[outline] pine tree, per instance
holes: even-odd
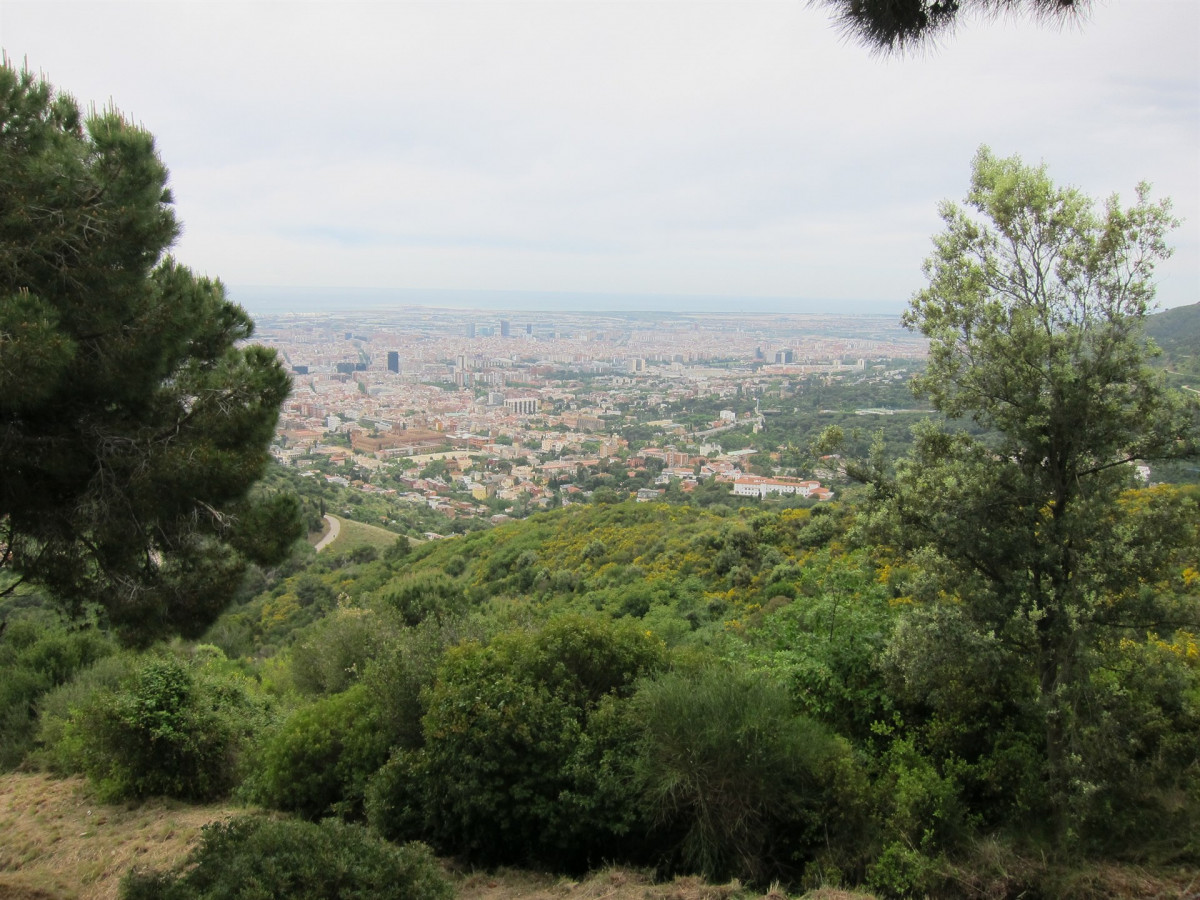
[[[226,299],[221,283],[194,275],[166,254],[179,233],[164,168],[151,135],[111,109],[83,116],[72,98],[6,63],[0,69],[0,519],[1,563],[22,578],[41,583],[73,609],[97,602],[126,634],[141,641],[169,631],[195,635],[220,611],[249,559],[277,559],[298,536],[296,505],[289,497],[253,496],[251,490],[269,460],[267,449],[290,381],[273,351],[247,343],[254,325],[244,310]]]

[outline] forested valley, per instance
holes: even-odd
[[[837,501],[783,506],[769,500],[637,503],[610,490],[584,503],[439,541],[360,531],[318,553],[304,540],[306,503],[280,472],[263,481],[274,420],[288,379],[216,282],[198,278],[163,254],[178,231],[150,137],[109,112],[88,118],[30,75],[3,68],[5,196],[51,195],[70,215],[39,217],[41,207],[2,206],[0,388],[3,550],[0,590],[0,764],[9,773],[85,778],[96,806],[224,800],[245,810],[212,826],[180,867],[131,869],[120,886],[122,898],[398,897],[439,900],[453,893],[442,867],[525,867],[573,877],[615,863],[664,879],[691,874],[761,894],[838,888],[887,897],[1131,897],[1131,872],[1158,894],[1195,892],[1200,874],[1200,548],[1194,306],[1152,317],[1154,263],[1167,253],[1171,207],[1141,191],[1132,206],[1098,205],[1019,160],[978,150],[965,206],[950,204],[905,323],[930,339],[930,359],[911,384],[939,415],[921,421],[899,451],[832,427],[798,453],[838,469]],[[48,897],[20,881],[24,859],[4,850],[0,886]],[[1156,484],[1138,478],[1140,461],[1167,465]],[[1146,335],[1168,318],[1162,360]]]

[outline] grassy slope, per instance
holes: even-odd
[[[0,897],[4,900],[117,900],[120,879],[130,867],[165,868],[183,859],[200,834],[203,825],[244,811],[228,805],[191,806],[173,801],[151,801],[138,805],[106,805],[95,803],[83,779],[53,779],[43,775],[17,773],[0,776]],[[506,870],[490,873],[453,873],[458,900],[731,900],[735,895],[742,900],[762,896],[741,890],[737,885],[709,885],[696,878],[681,878],[666,884],[655,884],[644,874],[621,869],[606,869],[577,882],[539,873]],[[869,900],[869,895],[823,890],[809,895],[815,900]],[[785,900],[780,892],[771,892],[765,900]]]
[[[196,840],[203,825],[235,813],[235,808],[217,805],[194,806],[164,799],[135,806],[96,804],[83,778],[54,779],[44,775],[8,774],[0,777],[0,898],[106,900],[117,897],[119,879],[132,865],[164,868],[182,859]]]
[[[371,546],[381,552],[392,546],[400,536],[383,528],[337,516],[340,523],[340,530],[337,538],[327,546],[326,551],[343,555],[363,546]]]

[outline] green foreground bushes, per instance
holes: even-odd
[[[387,761],[391,742],[382,722],[380,711],[371,702],[364,685],[357,684],[344,692],[319,700],[296,711],[264,741],[245,791],[254,800],[271,808],[294,812],[311,821],[330,815],[357,819],[362,817],[366,780]]]
[[[675,866],[717,878],[742,877],[761,884],[784,875],[791,880],[832,841],[841,846],[865,811],[866,787],[848,746],[812,720],[796,715],[785,687],[760,673],[714,665],[694,675],[673,672],[645,684],[633,700],[633,714],[640,727],[633,768],[640,801],[647,810],[651,833],[658,833],[665,849],[676,855]]]
[[[538,631],[507,631],[486,644],[471,642],[448,650],[427,693],[421,746],[398,749],[368,785],[366,806],[369,824],[391,840],[425,840],[438,850],[484,864],[519,863],[574,870],[615,860],[657,867],[662,871],[697,871],[716,878],[739,877],[765,883],[776,878],[796,879],[835,837],[848,837],[863,826],[867,801],[865,776],[848,745],[798,713],[786,687],[760,673],[705,657],[675,656],[635,623],[564,616]],[[843,860],[837,866],[853,869],[856,862]]]
[[[659,631],[654,623],[695,604],[676,595],[650,595],[646,614],[580,613],[512,598],[479,602],[468,616],[438,613],[444,580],[403,575],[422,557],[418,549],[400,573],[415,605],[436,611],[415,624],[393,603],[386,561],[318,573],[345,596],[319,620],[296,631],[276,658],[231,660],[214,647],[177,645],[142,654],[114,648],[37,697],[38,731],[29,764],[89,775],[105,798],[234,796],[313,821],[334,816],[395,842],[420,842],[470,865],[530,865],[570,873],[611,862],[764,884],[866,884],[880,896],[951,895],[982,839],[1016,858],[1048,857],[1019,887],[1039,891],[1054,868],[1097,857],[1186,864],[1197,859],[1200,770],[1194,736],[1200,726],[1200,657],[1188,632],[1140,637],[1129,630],[1095,650],[1104,658],[1084,683],[1088,741],[1073,760],[1083,789],[1068,815],[1075,828],[1071,846],[1055,848],[1047,835],[1045,760],[1033,684],[996,639],[966,627],[955,605],[912,602],[923,574],[911,566],[877,566],[866,552],[829,548],[810,553],[791,578],[792,592],[757,608],[695,583],[696,602],[734,606],[721,635],[706,627]],[[9,660],[62,658],[30,648],[62,644],[46,624],[10,628]],[[792,519],[755,519],[754,538],[732,528],[746,558],[772,550],[748,546]],[[164,896],[192,896],[176,873],[156,877]],[[1185,591],[1200,581],[1189,570],[1173,577]],[[350,601],[357,576],[367,588]]]
[[[55,741],[44,750],[62,769],[86,773],[104,800],[132,799],[160,795],[195,801],[223,797],[240,781],[243,752],[268,719],[265,700],[241,676],[220,670],[211,659],[207,665],[164,654],[126,662],[107,678],[93,680],[90,689],[68,710],[66,721],[59,720],[43,733]]]
[[[275,821],[260,817],[246,816],[205,827],[201,842],[177,872],[132,872],[121,881],[121,900],[266,900],[285,897],[289,900],[449,900],[454,893],[428,849],[419,845],[394,846],[372,836],[364,828],[329,820],[314,824],[298,821]]]
[[[57,615],[36,613],[8,619],[0,634],[0,772],[17,767],[33,747],[38,729],[38,712],[45,696],[71,681],[81,671],[115,652],[115,641],[95,627],[69,627]]]
[[[630,829],[625,817],[632,806],[627,792],[618,798],[603,796],[610,785],[595,783],[592,767],[583,762],[621,750],[607,745],[621,733],[607,726],[611,705],[630,697],[639,678],[661,669],[668,659],[662,643],[633,624],[570,616],[558,619],[535,633],[521,630],[502,633],[489,643],[469,642],[447,650],[427,693],[420,748],[400,749],[368,789],[368,820],[389,838],[426,840],[443,852],[464,853],[481,862],[524,861],[577,868],[612,851]],[[602,808],[614,810],[615,820],[595,813]]]

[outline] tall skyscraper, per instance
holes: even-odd
[[[511,336],[510,322],[507,320],[500,320],[500,333],[501,337],[507,338]]]
[[[397,351],[389,351],[387,355],[387,368],[389,372],[400,374],[400,359]]]

